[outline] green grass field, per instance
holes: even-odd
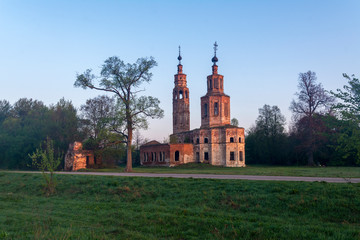
[[[297,176],[320,177],[331,177],[354,178],[360,178],[360,167],[309,167],[287,166],[256,166],[249,165],[244,168],[232,168],[228,167],[214,166],[207,164],[198,164],[187,164],[174,167],[134,167],[132,171],[139,173],[183,173],[206,174],[222,174],[255,175],[280,176]],[[125,168],[121,167],[116,168],[100,169],[89,169],[86,171],[114,172],[123,172]]]
[[[58,175],[58,189],[56,194],[47,198],[42,191],[43,176],[37,174],[0,172],[0,239],[253,239],[360,239],[360,184],[336,184],[316,182],[279,182],[199,179],[143,178],[92,176]]]

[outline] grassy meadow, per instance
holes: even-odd
[[[217,166],[206,164],[191,163],[174,167],[159,167],[139,166],[133,168],[133,172],[140,173],[165,173],[194,174],[221,174],[244,175],[252,175],[275,176],[295,176],[318,177],[330,177],[353,178],[360,178],[360,167],[317,167],[295,166],[274,166],[252,165],[248,165],[244,168],[236,168]],[[124,172],[124,167],[116,167],[118,168],[94,169],[88,169],[85,171],[112,172]]]
[[[57,175],[58,188],[55,195],[46,197],[43,191],[43,180],[41,174],[0,172],[0,239],[253,239],[360,239],[360,184],[340,184],[317,182],[291,182],[201,179],[148,178],[97,176]]]

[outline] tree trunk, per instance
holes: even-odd
[[[308,149],[307,156],[308,154],[308,166],[315,166],[314,159],[313,155],[315,147],[314,149],[314,147],[315,141],[313,131],[313,117],[311,114],[308,120],[309,121],[308,125],[308,129],[309,133],[308,132],[309,137],[308,144],[309,144]]]
[[[133,132],[132,125],[130,124],[128,124],[127,131],[128,131],[127,146],[127,164],[125,170],[125,172],[132,172],[132,130]]]

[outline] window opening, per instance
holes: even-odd
[[[208,138],[204,138],[204,143],[208,143]]]
[[[183,91],[181,89],[179,92],[179,99],[183,99]]]
[[[243,152],[241,151],[239,151],[240,161],[243,161]]]
[[[199,144],[199,138],[197,138],[196,141],[197,144]]]
[[[179,161],[179,151],[176,151],[175,154],[175,161]]]
[[[232,137],[230,137],[230,142],[233,143],[234,142],[234,138]]]
[[[208,106],[206,102],[204,105],[204,117],[207,117],[208,113]]]
[[[204,160],[209,160],[208,152],[204,152]]]
[[[239,143],[241,143],[241,137],[239,137]]]
[[[235,157],[234,152],[230,152],[230,160],[235,160]]]
[[[217,116],[219,111],[218,110],[218,102],[215,102],[214,105],[214,115]]]

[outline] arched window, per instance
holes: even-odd
[[[177,97],[177,91],[175,89],[174,94],[174,98],[176,101]]]
[[[204,117],[207,117],[208,113],[208,106],[206,102],[204,105]]]
[[[241,137],[239,137],[239,143],[241,143]]]
[[[179,151],[175,151],[175,161],[179,161]]]
[[[199,144],[199,138],[197,138],[196,141],[197,144]]]
[[[162,155],[160,151],[159,153],[159,160],[161,163],[162,159]]]
[[[179,92],[179,99],[183,99],[183,91],[181,89]]]
[[[204,143],[208,143],[208,138],[204,138]]]
[[[232,137],[230,137],[230,142],[233,143],[234,142],[234,138]]]
[[[188,93],[189,92],[185,91],[185,96],[186,100],[188,97]]]
[[[214,115],[217,116],[219,112],[218,106],[218,102],[215,102],[214,105]]]

